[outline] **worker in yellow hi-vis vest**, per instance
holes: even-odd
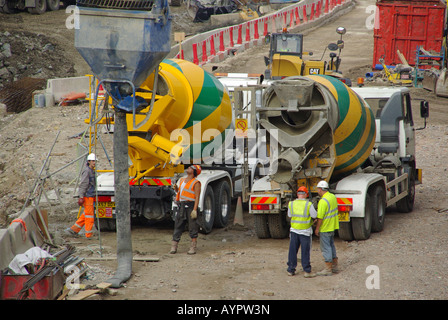
[[[309,193],[307,187],[302,186],[297,189],[297,199],[288,203],[288,215],[291,219],[290,238],[290,243],[288,256],[287,271],[288,275],[294,275],[296,270],[297,262],[297,254],[300,247],[301,247],[301,262],[305,278],[311,278],[315,276],[315,274],[311,272],[310,255],[312,236],[312,227],[313,221],[316,217],[317,213],[312,203],[308,198]]]
[[[334,231],[339,229],[338,210],[337,200],[335,195],[329,192],[329,184],[325,181],[320,181],[317,186],[317,190],[318,194],[321,198],[318,203],[317,218],[317,226],[316,224],[315,234],[320,237],[320,246],[325,262],[325,268],[321,271],[316,274],[325,276],[330,275],[334,272],[338,272],[337,268],[338,266],[338,260],[336,250],[334,243]]]

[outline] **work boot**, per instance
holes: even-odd
[[[311,272],[304,272],[304,278],[312,278],[316,277],[316,274]]]
[[[196,254],[197,244],[197,238],[193,238],[191,241],[191,243],[189,251],[187,253],[190,255]]]
[[[78,234],[75,232],[69,227],[70,228],[68,228],[63,231],[63,235],[73,237],[78,237]]]
[[[168,253],[172,254],[175,254],[177,251],[178,246],[178,242],[173,240],[171,246],[170,252]]]
[[[338,258],[336,257],[337,258],[333,258],[332,263],[332,271],[333,273],[337,273],[339,272],[338,265]]]
[[[321,271],[317,273],[317,275],[322,276],[328,276],[332,275],[332,262],[325,262],[325,268]]]

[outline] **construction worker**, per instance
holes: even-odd
[[[93,235],[94,215],[94,205],[96,185],[95,172],[94,172],[97,159],[95,153],[88,154],[86,165],[82,172],[80,181],[78,189],[78,205],[84,207],[84,211],[72,227],[66,229],[65,232],[66,235],[77,235],[82,228],[85,227],[85,235],[87,239],[91,239]]]
[[[179,211],[175,217],[175,223],[170,253],[175,254],[176,253],[181,236],[185,228],[185,225],[188,221],[189,233],[191,240],[190,248],[187,254],[195,254],[197,247],[197,240],[199,228],[197,221],[199,200],[201,189],[201,183],[196,178],[201,172],[201,167],[198,165],[192,165],[186,169],[187,177],[179,179],[179,188],[175,184],[175,191],[177,192],[176,199]]]
[[[308,199],[309,193],[307,187],[302,186],[297,189],[297,199],[288,203],[288,215],[291,219],[290,237],[290,241],[288,257],[288,264],[287,273],[291,276],[295,274],[297,263],[297,254],[300,247],[301,247],[301,262],[305,278],[311,278],[315,276],[315,274],[311,273],[310,254],[312,237],[312,227],[313,221],[316,217],[317,213],[311,201]]]
[[[315,231],[315,234],[320,237],[320,246],[325,262],[325,267],[322,271],[317,273],[317,275],[322,275],[327,276],[332,274],[332,272],[338,272],[338,260],[334,243],[334,231],[339,229],[338,210],[337,200],[334,194],[329,192],[329,184],[325,181],[320,181],[317,185],[317,190],[318,194],[321,198],[318,203],[317,218],[317,223]]]

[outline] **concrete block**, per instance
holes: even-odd
[[[224,26],[235,25],[243,22],[244,21],[241,17],[241,16],[239,12],[235,13],[231,13],[218,15],[211,15],[210,18],[211,24],[214,26]]]
[[[87,96],[89,92],[89,77],[85,76],[80,77],[63,78],[49,79],[47,82],[47,93],[53,96],[55,102],[59,102],[63,96],[69,93],[74,92],[80,92],[85,93]]]

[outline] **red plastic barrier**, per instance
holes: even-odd
[[[307,22],[308,21],[307,17],[306,6],[302,6],[303,20],[303,22]]]
[[[325,0],[325,7],[324,12],[326,15],[329,11],[329,0]]]
[[[260,20],[256,19],[258,20],[254,20],[254,39],[259,39],[258,25],[258,21]]]
[[[314,17],[315,5],[316,4],[312,3],[311,8],[310,19],[309,19],[310,21],[314,20]]]
[[[193,63],[197,65],[199,64],[199,62],[197,50],[197,43],[193,43],[192,45],[193,57]]]
[[[229,40],[229,44],[230,48],[233,48],[234,46],[233,31],[234,27],[232,25],[229,29],[229,35],[230,39]]]
[[[242,24],[238,25],[238,35],[237,44],[242,44]]]
[[[219,46],[219,51],[222,52],[225,50],[224,39],[224,31],[220,31],[219,36],[220,43]]]
[[[202,43],[202,62],[205,63],[206,63],[208,59],[207,54],[206,41],[205,39]]]
[[[250,22],[247,22],[246,25],[245,40],[246,42],[250,42]]]
[[[213,35],[209,38],[210,40],[210,54],[211,56],[215,56],[216,54],[215,46],[214,41],[215,35]]]
[[[296,21],[296,26],[300,25],[300,19],[298,7],[295,7],[295,11],[294,9]]]

